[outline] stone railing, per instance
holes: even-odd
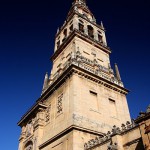
[[[145,112],[140,111],[142,112],[139,113],[139,115],[137,119],[140,118],[144,117],[148,114],[150,114],[150,104]]]
[[[94,138],[96,139],[91,139],[91,140],[84,144],[84,149],[86,150],[90,150],[94,148],[94,147],[98,147],[99,145],[103,145],[103,144],[108,142],[111,141],[110,145],[108,147],[109,150],[114,149],[112,150],[117,150],[118,148],[116,147],[118,147],[117,143],[115,143],[113,144],[111,140],[112,136],[119,135],[123,134],[123,133],[127,132],[137,126],[136,125],[133,121],[133,123],[131,123],[128,121],[127,120],[126,124],[122,124],[121,127],[121,129],[118,127],[114,125],[112,129],[112,131],[108,131],[108,133],[103,135],[103,137],[99,137],[101,136]]]
[[[65,64],[60,67],[63,67],[59,69],[59,72],[56,72],[53,77],[53,82],[57,80],[58,78],[62,73],[63,72],[69,68],[72,64],[89,72],[94,74],[107,80],[113,83],[122,87],[123,87],[123,83],[117,80],[116,76],[115,78],[114,75],[113,70],[111,68],[107,68],[99,64],[96,59],[92,60],[89,59],[81,55],[80,51],[76,51],[78,52],[75,52],[71,54],[69,59],[65,63]]]

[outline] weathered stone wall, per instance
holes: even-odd
[[[63,136],[57,139],[51,143],[48,144],[44,147],[40,148],[40,150],[73,150],[73,132],[70,132],[70,133]]]
[[[71,126],[73,123],[72,115],[73,113],[73,92],[74,86],[73,82],[73,77],[69,78],[71,79],[66,80],[66,82],[58,89],[45,101],[47,105],[51,107],[49,113],[49,122],[48,120],[45,124],[44,131],[42,139],[42,142],[44,142],[60,133],[64,130]],[[58,105],[58,99],[62,94],[62,96],[61,103],[60,101]],[[60,109],[60,112],[58,112],[58,109]]]
[[[125,121],[130,121],[130,117],[129,113],[126,99],[125,95],[122,94],[111,89],[107,88],[102,85],[95,83],[95,82],[78,75],[75,75],[74,79],[76,84],[73,86],[75,86],[74,91],[74,98],[75,100],[73,106],[74,104],[74,122],[75,124],[85,128],[85,127],[91,130],[95,130],[96,131],[105,133],[110,130],[111,130],[113,125],[121,126],[121,124],[127,122]],[[108,99],[110,98],[114,100],[113,102]]]

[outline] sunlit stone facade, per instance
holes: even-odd
[[[141,138],[139,126],[135,124],[130,124],[131,121],[126,98],[128,91],[124,86],[121,80],[117,64],[115,64],[115,72],[112,68],[110,62],[110,57],[111,51],[107,44],[105,33],[105,30],[102,23],[100,25],[96,23],[96,19],[87,6],[86,1],[84,0],[74,0],[72,6],[62,27],[56,32],[54,53],[51,58],[53,65],[50,74],[50,76],[46,73],[41,97],[36,102],[26,114],[21,119],[18,123],[22,130],[19,140],[19,150],[69,150],[100,149],[104,150],[109,148],[124,149],[126,148],[126,144],[132,141],[132,133],[133,131],[136,138]],[[122,126],[122,132],[118,127]],[[121,125],[127,123],[127,125]]]

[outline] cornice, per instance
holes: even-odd
[[[37,102],[21,117],[21,120],[16,124],[19,126],[21,126],[23,122],[24,122],[32,115],[34,115],[32,114],[40,108],[46,109],[47,107],[47,106],[39,102],[37,104]]]
[[[18,126],[21,126],[22,123],[32,115],[33,115],[34,112],[40,108],[47,108],[47,106],[42,103],[55,91],[66,81],[68,77],[72,76],[73,72],[75,74],[77,74],[86,78],[99,84],[103,85],[108,88],[112,89],[126,95],[127,93],[128,95],[129,90],[125,89],[125,88],[115,84],[116,83],[112,83],[112,82],[105,79],[104,78],[90,72],[73,64],[71,64],[58,78],[58,79],[53,82],[49,87],[41,96],[31,108],[25,114],[18,123]]]
[[[112,83],[112,82],[105,79],[104,78],[90,72],[84,69],[77,66],[73,65],[74,69],[74,72],[80,75],[81,76],[82,76],[86,78],[102,85],[104,85],[104,86],[114,90],[115,91],[117,91],[123,94],[128,94],[129,90],[128,90],[125,88],[115,84],[116,83]]]
[[[70,126],[58,134],[56,135],[52,138],[51,138],[43,143],[43,145],[42,143],[39,147],[40,150],[53,142],[67,134],[74,131],[75,130],[80,131],[91,134],[98,136],[103,136],[103,133],[94,131],[95,130],[90,130],[85,128],[81,128],[81,127],[74,125],[72,125]]]
[[[69,77],[74,73],[82,76],[102,85],[104,85],[104,86],[114,90],[115,91],[117,91],[123,94],[128,94],[129,90],[127,90],[127,89],[109,81],[105,79],[104,78],[94,74],[88,71],[73,64],[72,64],[57,78],[58,79],[54,81],[47,90],[46,90],[38,101],[42,102],[47,99],[50,95],[66,81],[68,77]]]
[[[141,122],[146,120],[149,119],[150,119],[150,113],[146,113],[142,116],[139,116],[135,121],[135,123],[141,123]]]

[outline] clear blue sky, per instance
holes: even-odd
[[[7,0],[0,3],[0,86],[0,94],[1,105],[0,114],[1,122],[0,124],[1,134],[0,138],[2,150],[16,150],[18,147],[18,140],[20,132],[20,128],[16,125],[20,118],[37,99],[40,96],[45,72],[50,72],[51,67],[50,56],[52,55],[54,47],[54,37],[58,27],[62,26],[72,2],[72,0],[64,0],[54,1],[50,0],[38,1],[25,0],[17,1],[15,0],[11,1]],[[126,88],[132,91],[127,95],[131,115],[134,119],[142,109],[144,112],[150,101],[150,87],[149,89],[150,81],[150,9],[150,4],[149,0],[102,0],[87,0],[88,5],[95,16],[98,23],[102,20],[107,31],[106,34],[109,47],[112,49],[111,60],[112,67],[116,61],[120,70],[121,76]]]

